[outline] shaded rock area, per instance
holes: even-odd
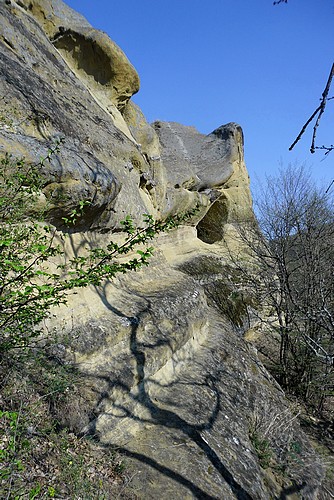
[[[203,135],[193,128],[174,123],[147,123],[142,112],[129,98],[140,89],[138,74],[123,53],[106,34],[92,28],[86,20],[59,0],[0,0],[0,89],[0,150],[38,162],[59,137],[65,138],[59,152],[43,165],[44,187],[41,195],[48,207],[50,220],[58,229],[61,238],[62,217],[78,206],[80,199],[91,201],[80,222],[65,242],[65,255],[71,257],[80,249],[104,246],[121,231],[120,221],[129,213],[140,224],[143,213],[149,213],[158,219],[199,206],[196,217],[182,226],[154,240],[155,253],[148,268],[96,287],[81,290],[69,298],[68,308],[57,308],[48,329],[57,329],[62,339],[54,350],[66,362],[76,364],[82,375],[79,398],[71,403],[67,414],[57,415],[60,421],[78,434],[93,436],[106,446],[117,447],[126,457],[127,469],[132,479],[125,491],[143,499],[223,499],[316,498],[324,473],[322,464],[302,432],[282,390],[262,365],[253,346],[243,338],[252,325],[251,305],[243,301],[230,251],[239,244],[235,236],[238,225],[253,219],[249,180],[243,157],[243,134],[240,126],[234,123],[221,126],[209,135]],[[264,462],[263,451],[264,442],[268,452]]]

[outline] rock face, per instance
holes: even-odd
[[[92,28],[86,20],[59,0],[0,0],[1,53],[0,150],[37,161],[60,136],[65,139],[60,151],[44,164],[45,185],[43,195],[49,203],[51,220],[61,232],[61,218],[85,199],[91,202],[82,220],[67,242],[66,252],[70,255],[79,248],[95,244],[106,245],[114,231],[120,231],[120,222],[129,212],[138,223],[145,212],[159,218],[199,206],[198,216],[189,223],[154,240],[155,253],[149,268],[95,288],[86,289],[70,298],[69,307],[58,310],[54,325],[72,339],[65,358],[76,363],[83,375],[82,393],[62,420],[77,432],[92,434],[105,444],[115,446],[127,456],[127,466],[133,477],[127,489],[139,498],[262,499],[285,498],[291,493],[306,499],[316,498],[323,472],[322,466],[296,422],[282,391],[259,361],[255,349],[242,338],[251,324],[237,286],[238,278],[226,245],[238,225],[253,218],[248,176],[243,157],[243,134],[239,125],[232,123],[222,126],[207,136],[180,124],[157,122],[149,126],[141,111],[129,98],[140,88],[138,75],[124,54],[106,35]],[[261,444],[269,442],[273,457],[287,469],[285,478],[268,471],[261,460]],[[299,456],[295,460],[291,455],[292,443],[298,443]]]

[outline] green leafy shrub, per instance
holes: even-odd
[[[39,209],[38,203],[44,181],[39,172],[42,165],[58,152],[60,145],[59,141],[37,165],[28,164],[24,159],[16,159],[7,154],[1,159],[0,170],[0,354],[14,348],[25,348],[31,346],[32,341],[40,334],[39,324],[48,314],[51,307],[59,304],[66,303],[69,291],[90,285],[99,286],[104,280],[113,278],[116,274],[138,269],[147,264],[154,249],[146,243],[155,237],[158,233],[172,229],[194,214],[196,210],[169,218],[164,221],[157,221],[149,214],[143,215],[143,227],[136,227],[129,215],[121,222],[125,235],[124,242],[118,243],[111,240],[104,248],[93,248],[69,260],[64,264],[54,264],[63,253],[62,247],[55,243],[56,229],[46,222],[46,209]],[[90,204],[90,200],[82,200],[77,207],[67,216],[63,218],[65,224],[72,227],[83,214],[85,207]]]
[[[21,498],[27,499],[40,498],[99,498],[103,499],[116,498],[126,482],[126,474],[122,457],[118,454],[116,450],[104,448],[96,443],[77,437],[66,429],[59,430],[54,423],[48,407],[49,403],[47,399],[42,397],[35,392],[35,388],[29,380],[29,385],[25,385],[22,379],[20,389],[10,396],[4,403],[12,406],[12,410],[0,411],[0,498],[12,499]],[[14,386],[9,384],[7,389]]]
[[[55,358],[50,352],[59,332],[52,332],[48,339],[43,338],[41,323],[48,315],[53,306],[66,303],[69,293],[90,285],[98,286],[117,274],[135,270],[147,265],[154,249],[147,243],[161,232],[171,230],[193,215],[198,209],[157,222],[150,214],[144,214],[142,227],[136,227],[130,215],[121,222],[124,237],[111,240],[103,247],[85,249],[71,258],[64,259],[64,248],[59,237],[65,238],[84,213],[91,200],[83,200],[62,220],[67,230],[60,234],[47,220],[47,205],[39,203],[45,180],[40,174],[43,164],[59,151],[61,139],[50,148],[40,163],[32,164],[5,154],[0,160],[0,404],[0,458],[2,465],[0,476],[0,498],[112,498],[118,495],[117,489],[122,483],[124,464],[116,452],[100,449],[97,444],[79,438],[59,425],[55,409],[66,411],[66,394],[75,392],[75,387],[80,381],[80,376],[74,367]]]

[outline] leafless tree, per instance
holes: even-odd
[[[248,289],[256,301],[264,307],[266,313],[264,317],[269,330],[278,332],[280,341],[279,364],[279,381],[287,389],[323,410],[327,398],[334,391],[334,215],[332,189],[326,192],[315,187],[305,169],[297,166],[290,166],[285,170],[281,170],[277,177],[269,177],[265,186],[256,201],[258,224],[251,224],[245,229],[241,230],[240,236],[248,251],[248,262],[251,262],[251,269],[239,263],[247,279]]]

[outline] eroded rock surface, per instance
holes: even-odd
[[[77,431],[93,435],[106,445],[114,445],[126,455],[127,472],[132,479],[127,489],[143,499],[167,498],[256,499],[279,498],[288,488],[281,478],[262,468],[252,434],[254,427],[262,430],[271,429],[268,439],[280,460],[287,464],[295,482],[294,493],[300,488],[304,498],[315,499],[323,472],[321,463],[297,423],[283,392],[260,362],[255,349],[242,338],[250,325],[244,310],[237,305],[232,267],[226,251],[219,245],[207,245],[198,239],[195,228],[185,227],[155,240],[157,250],[148,270],[130,274],[95,291],[88,290],[72,299],[73,310],[65,309],[58,319],[65,326],[71,324],[69,332],[74,339],[68,359],[77,362],[87,383],[82,390],[78,408],[63,421]],[[291,443],[298,443],[299,453],[297,461],[289,458]]]
[[[58,419],[77,432],[91,434],[107,446],[115,446],[127,456],[127,467],[132,480],[126,489],[144,499],[266,499],[287,498],[290,493],[306,499],[316,499],[324,470],[292,413],[282,391],[261,364],[254,349],[242,337],[252,323],[249,311],[240,300],[236,270],[226,245],[233,249],[237,225],[253,218],[248,176],[243,157],[243,138],[240,126],[232,122],[205,136],[192,127],[160,122],[149,126],[141,110],[129,99],[140,88],[138,75],[124,54],[106,35],[92,28],[86,20],[59,0],[2,1],[0,5],[0,89],[0,150],[37,162],[60,136],[65,139],[60,151],[44,164],[45,185],[42,195],[48,203],[51,221],[61,230],[61,219],[83,199],[91,202],[79,224],[67,240],[65,250],[67,257],[83,248],[106,245],[120,228],[120,220],[130,213],[138,223],[145,212],[159,218],[199,206],[198,215],[188,223],[154,240],[155,253],[149,268],[95,288],[86,289],[71,297],[67,308],[57,309],[51,324],[71,340],[69,345],[59,343],[54,349],[68,361],[76,363],[83,376],[80,395]],[[254,428],[260,441],[267,438],[276,465],[285,464],[285,475],[265,469],[254,435]],[[292,443],[298,443],[298,458],[291,458]]]

